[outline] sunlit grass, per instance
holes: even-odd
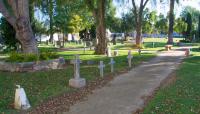
[[[177,71],[176,75],[176,79],[177,79],[175,83],[158,91],[154,98],[153,99],[147,106],[144,111],[144,114],[199,114],[200,112],[200,69],[199,71],[200,65],[200,50],[197,48],[192,51],[193,56],[190,57],[184,60],[183,64],[181,66]]]

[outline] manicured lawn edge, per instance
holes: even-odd
[[[163,82],[161,83],[167,83],[166,80],[168,81],[170,80],[173,82],[167,85],[162,86],[162,85],[154,91],[151,96],[144,100],[146,100],[145,108],[137,110],[138,111],[133,114],[139,113],[148,114],[199,114],[200,112],[200,88],[199,90],[200,84],[199,82],[200,78],[200,72],[198,69],[200,66],[200,61],[199,63],[200,58],[199,54],[193,54],[195,55],[185,59],[184,59],[183,63],[180,66],[176,71],[175,73],[171,74],[170,78],[167,79]]]

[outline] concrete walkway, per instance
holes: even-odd
[[[106,86],[100,89],[95,90],[94,93],[88,96],[88,100],[78,103],[71,107],[69,112],[65,112],[62,114],[132,114],[132,112],[141,107],[144,105],[144,100],[141,98],[144,96],[148,96],[158,87],[159,87],[161,81],[165,79],[170,73],[176,69],[178,65],[184,57],[184,52],[182,51],[168,51],[170,52],[165,52],[159,53],[157,57],[149,61],[144,63],[128,72],[128,73],[118,76]]]

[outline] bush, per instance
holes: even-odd
[[[36,61],[45,60],[55,59],[59,57],[55,52],[44,52],[38,55],[36,54],[25,54],[13,52],[11,53],[10,54],[7,60],[9,62],[32,62]]]
[[[188,40],[181,40],[178,42],[186,43],[190,43],[190,41]]]
[[[54,52],[44,52],[40,54],[39,59],[41,60],[45,60],[54,59],[58,58],[58,55]]]

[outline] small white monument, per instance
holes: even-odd
[[[114,56],[118,56],[119,54],[118,50],[114,50]]]
[[[84,42],[84,54],[86,53],[86,49],[87,45],[86,47],[86,42]]]
[[[109,65],[110,63],[111,66],[111,73],[115,72],[114,71],[114,66],[115,62],[113,58],[111,58],[110,61]]]
[[[110,47],[109,46],[106,50],[107,57],[112,57],[112,55]]]
[[[131,61],[133,57],[131,53],[131,50],[129,50],[127,58],[128,60],[129,69],[130,67],[131,69],[132,63]]]
[[[105,65],[104,65],[103,61],[100,61],[100,65],[98,67],[100,70],[100,76],[103,77],[104,75],[104,69]]]
[[[26,94],[23,88],[20,87],[20,85],[15,85],[19,88],[16,89],[15,96],[14,108],[20,110],[26,110],[30,108],[31,107],[26,95]]]
[[[138,49],[138,54],[141,55],[141,48]]]
[[[80,88],[85,86],[86,84],[86,80],[84,78],[80,78],[80,63],[82,63],[80,59],[79,60],[79,55],[75,55],[75,60],[72,61],[72,62],[74,65],[74,78],[69,80],[69,86],[76,88]]]

